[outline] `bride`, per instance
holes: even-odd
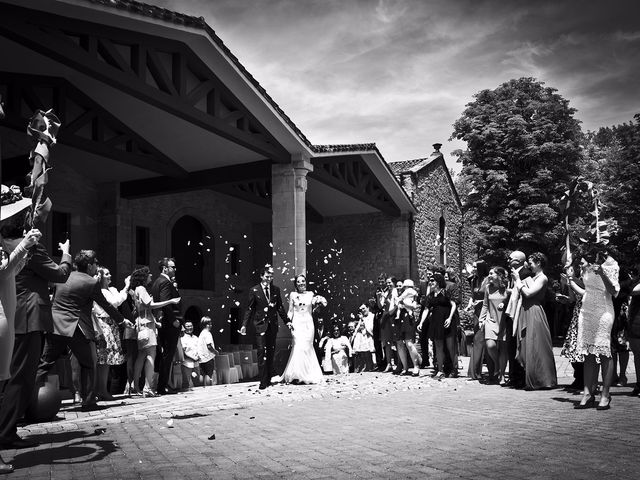
[[[323,382],[323,374],[313,345],[315,330],[312,314],[313,308],[318,305],[326,306],[327,300],[323,297],[306,290],[306,276],[298,275],[295,279],[296,290],[289,295],[289,304],[288,317],[290,321],[293,337],[293,347],[281,381],[288,383],[294,382],[309,384]]]

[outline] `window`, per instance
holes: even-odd
[[[229,249],[229,253],[230,273],[233,274],[239,274],[239,248],[240,248],[238,244],[231,244]]]
[[[148,227],[136,226],[135,229],[135,264],[140,265],[149,266],[149,252],[150,232]]]
[[[439,246],[439,264],[446,265],[447,258],[446,257],[446,251],[447,247],[446,242],[447,242],[446,231],[446,223],[445,219],[441,215],[439,222],[439,240],[440,238]]]

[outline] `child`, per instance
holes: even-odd
[[[204,386],[209,386],[214,384],[213,376],[214,372],[214,361],[215,355],[219,353],[215,348],[214,342],[211,332],[212,326],[212,322],[211,318],[207,316],[203,316],[200,322],[201,330],[199,337],[199,345],[200,367],[201,373],[204,378]]]

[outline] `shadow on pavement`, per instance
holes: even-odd
[[[51,434],[30,436],[30,440],[38,441],[44,444],[62,444],[48,448],[42,445],[34,450],[26,451],[15,455],[12,462],[17,469],[32,467],[38,465],[61,464],[79,464],[98,461],[119,450],[118,446],[111,440],[99,440],[95,438],[102,433],[97,430],[89,435],[86,431],[66,432]]]

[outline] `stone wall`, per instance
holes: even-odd
[[[310,289],[326,297],[330,304],[323,314],[323,318],[348,321],[352,312],[356,310],[358,305],[374,294],[378,275],[382,272],[402,279],[410,277],[415,258],[412,257],[408,216],[393,217],[382,213],[339,216],[326,218],[322,224],[307,222],[307,266]]]

